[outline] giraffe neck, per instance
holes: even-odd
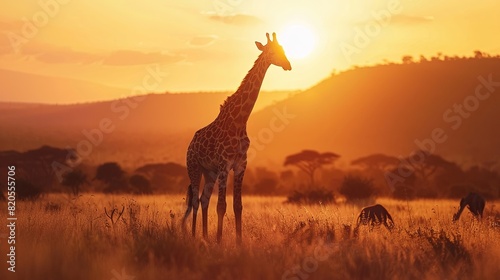
[[[266,72],[270,65],[269,59],[266,59],[265,55],[261,54],[247,74],[236,92],[228,98],[222,106],[219,115],[223,120],[232,119],[231,124],[239,126],[245,126],[250,114],[252,111],[258,96]]]

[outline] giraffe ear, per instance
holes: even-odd
[[[260,51],[264,51],[264,45],[263,47],[262,43],[255,41],[255,43],[257,47]]]

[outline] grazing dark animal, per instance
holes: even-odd
[[[384,207],[380,203],[372,206],[366,207],[362,209],[360,215],[358,216],[356,230],[360,224],[366,225],[370,224],[372,226],[383,224],[386,228],[390,230],[394,227],[394,223],[392,217]]]
[[[453,221],[457,221],[459,219],[462,212],[467,205],[469,207],[468,208],[473,215],[477,218],[482,218],[483,212],[485,205],[485,201],[483,197],[476,193],[469,193],[466,197],[462,198],[460,202],[460,207],[457,213],[453,215]]]

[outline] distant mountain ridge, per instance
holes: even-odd
[[[306,149],[335,152],[342,156],[337,165],[345,165],[355,158],[375,153],[406,157],[419,146],[415,144],[431,138],[434,129],[441,129],[446,139],[443,143],[435,143],[435,152],[453,160],[466,164],[498,160],[500,156],[500,132],[497,127],[500,116],[500,87],[496,87],[495,81],[500,82],[500,59],[491,57],[438,60],[415,63],[381,65],[354,69],[332,76],[305,91],[278,102],[265,101],[272,96],[264,92],[260,94],[257,104],[269,104],[264,109],[255,109],[248,122],[248,131],[252,141],[252,164],[281,166],[285,156]],[[158,94],[148,95],[140,101],[130,98],[105,102],[68,105],[40,105],[0,104],[0,150],[25,150],[46,144],[65,148],[74,147],[85,138],[81,130],[91,131],[98,127],[103,118],[108,118],[115,127],[114,132],[104,136],[103,142],[92,149],[91,160],[101,162],[107,158],[131,164],[164,161],[174,161],[184,164],[187,146],[194,132],[212,121],[219,112],[219,106],[229,93],[198,94]],[[476,88],[482,84],[480,77],[491,80],[495,86],[487,99],[478,101],[477,107],[465,118],[457,111],[455,104],[470,108]]]
[[[338,153],[349,160],[372,153],[382,153],[405,157],[418,148],[417,144],[431,137],[434,129],[442,129],[446,139],[443,143],[436,143],[435,152],[465,164],[490,161],[497,161],[500,157],[500,132],[498,128],[500,113],[500,57],[476,59],[468,58],[448,60],[439,60],[415,63],[383,65],[354,69],[331,77],[302,93],[275,105],[275,109],[280,108],[295,116],[283,130],[275,133],[272,139],[258,154],[263,158],[282,159],[287,155],[305,148],[310,148]],[[269,127],[269,122],[276,114],[272,107],[251,116],[248,128],[251,134],[258,139],[258,133]],[[477,100],[477,108],[467,112],[476,100],[475,93],[478,86],[483,94],[489,93],[487,100]],[[461,106],[466,112],[466,117],[461,115],[456,106]],[[485,84],[484,80],[491,80],[489,89]]]
[[[104,95],[110,99],[114,99],[130,95],[130,90],[108,86],[97,83],[67,78],[45,76],[15,71],[0,69],[0,77],[2,77],[2,84],[0,91],[3,100],[12,100],[17,103],[33,103],[56,104],[69,104],[77,100],[84,102],[88,102],[98,100],[102,100]]]

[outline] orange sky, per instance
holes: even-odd
[[[294,70],[287,72],[275,67],[269,69],[262,89],[306,89],[329,75],[333,69],[341,70],[353,66],[380,62],[384,59],[398,62],[403,55],[433,55],[439,52],[451,55],[469,55],[477,49],[491,53],[500,53],[500,40],[495,32],[500,29],[498,17],[500,2],[493,0],[460,1],[400,0],[335,0],[307,1],[219,0],[146,0],[142,1],[128,0],[41,0],[3,1],[0,10],[0,69],[89,81],[127,89],[136,86],[147,73],[148,66],[157,63],[167,75],[155,91],[190,91],[235,90],[259,53],[253,41],[265,41],[265,32],[281,32],[290,24],[306,24],[317,40],[312,54],[301,59],[290,59]],[[376,19],[381,15],[389,15],[388,19]]]

